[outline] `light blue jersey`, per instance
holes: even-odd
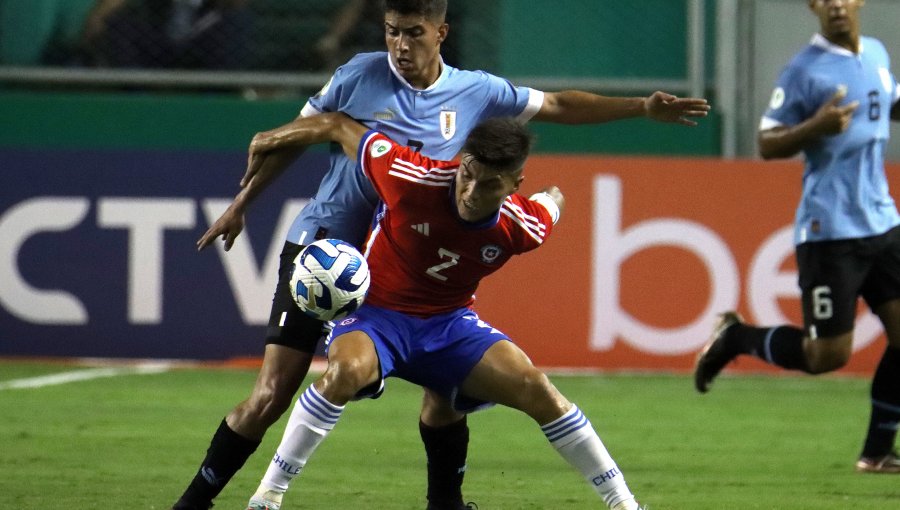
[[[858,55],[829,42],[817,33],[809,45],[794,57],[782,72],[760,125],[761,130],[779,126],[793,126],[809,118],[842,87],[846,87],[847,95],[842,104],[860,101],[847,131],[838,135],[829,136],[804,149],[806,162],[803,178],[803,194],[796,213],[795,228],[795,244],[814,241],[858,238],[882,234],[900,223],[900,216],[889,191],[884,169],[884,151],[889,135],[890,110],[900,97],[900,88],[890,70],[890,59],[882,43],[874,38],[862,37]]]
[[[442,63],[442,73],[433,85],[423,90],[413,88],[395,69],[386,51],[357,55],[337,70],[331,79],[316,96],[310,99],[301,111],[301,116],[340,111],[400,143],[417,148],[428,157],[440,160],[452,160],[460,150],[469,132],[483,119],[504,116],[516,117],[523,121],[529,120],[539,110],[543,100],[543,92],[523,87],[515,87],[506,80],[484,72],[460,70]],[[338,238],[357,245],[361,244],[371,221],[378,198],[370,183],[338,146],[332,145],[329,167],[314,198],[297,217],[289,231],[287,240],[297,244],[307,244],[317,237]]]

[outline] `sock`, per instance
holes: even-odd
[[[420,434],[426,451],[428,478],[428,485],[427,496],[430,508],[457,508],[463,505],[461,488],[466,467],[467,448],[469,439],[469,433],[466,417],[459,421],[443,427],[431,427],[420,421],[419,426]]]
[[[608,452],[590,423],[577,406],[573,405],[571,409],[561,417],[541,427],[549,442],[569,464],[579,471],[601,497],[610,509],[620,504],[622,509],[635,510],[639,508],[625,482],[624,476]]]
[[[880,457],[892,451],[900,422],[900,349],[887,347],[873,377],[871,388],[872,406],[870,422],[862,456],[874,458]]]
[[[212,501],[221,491],[259,445],[260,441],[245,438],[232,430],[223,419],[213,437],[204,459],[197,473],[184,493],[173,508],[177,510],[209,509],[212,505]]]
[[[333,428],[339,419],[344,407],[334,405],[321,396],[314,386],[310,385],[298,399],[293,408],[280,444],[260,484],[256,494],[262,496],[265,492],[280,494],[284,493],[293,479],[298,476],[312,454]]]
[[[759,327],[744,325],[736,325],[729,331],[740,344],[743,352],[757,357],[769,363],[783,368],[807,371],[806,355],[803,349],[804,334],[802,330],[793,326]]]

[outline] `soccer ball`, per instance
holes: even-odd
[[[368,265],[366,259],[351,245],[338,239],[321,239],[308,245],[295,257],[290,283],[290,291],[294,300],[304,313],[314,318],[325,321],[340,319],[355,311],[362,303],[369,287],[370,281]]]

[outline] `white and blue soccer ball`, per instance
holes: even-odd
[[[343,241],[335,239],[321,239],[308,245],[295,257],[290,284],[290,291],[294,300],[304,313],[314,318],[325,321],[341,319],[354,311],[362,304],[370,284],[370,276],[367,262],[363,255],[353,246]]]

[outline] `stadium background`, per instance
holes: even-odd
[[[479,293],[479,313],[513,336],[540,365],[592,369],[687,369],[718,311],[737,306],[750,319],[768,323],[799,318],[789,228],[799,190],[800,161],[762,163],[753,156],[753,132],[778,69],[815,31],[815,19],[795,0],[495,1],[451,0],[454,38],[447,42],[448,62],[463,68],[482,68],[543,90],[581,88],[611,95],[644,95],[656,89],[711,98],[715,113],[692,129],[634,120],[593,127],[532,126],[540,142],[528,172],[528,187],[557,183],[568,196],[567,214],[550,243],[486,282]],[[0,356],[224,359],[258,355],[283,229],[314,190],[325,153],[313,150],[254,206],[241,242],[226,257],[211,250],[197,255],[193,243],[235,194],[251,135],[293,119],[307,97],[327,80],[331,68],[307,55],[344,1],[248,0],[245,5],[251,26],[242,59],[227,69],[113,68],[62,56],[93,0],[6,0],[0,3],[0,306]],[[900,41],[892,21],[900,18],[900,4],[886,0],[868,0],[862,26],[893,49],[895,75]],[[869,371],[881,341],[871,316],[862,315],[851,371]],[[364,17],[342,50],[380,49],[377,19]],[[891,142],[891,160],[900,161],[900,143]],[[889,173],[895,190],[899,167],[894,162]]]

